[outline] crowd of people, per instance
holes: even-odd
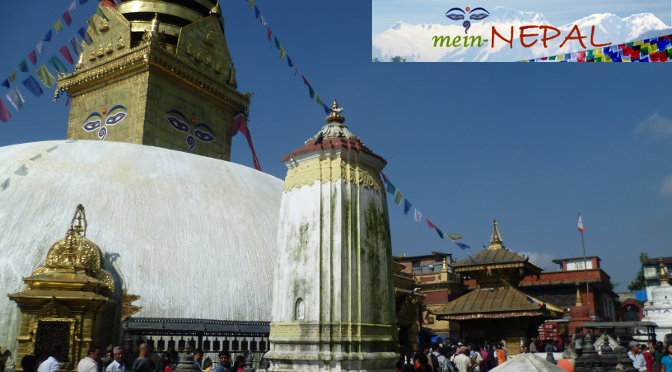
[[[469,344],[465,345],[460,342],[450,345],[448,341],[439,339],[436,343],[421,344],[414,344],[410,352],[404,348],[400,348],[401,357],[397,366],[400,372],[446,372],[485,372],[509,360],[508,351],[504,343]]]

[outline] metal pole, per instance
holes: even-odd
[[[587,298],[589,311],[589,316],[592,311],[591,310],[591,303],[590,299],[589,288],[587,272],[587,266],[585,250],[584,236],[583,232],[581,232],[582,242],[583,253],[584,263],[584,269],[586,281],[587,294]]]

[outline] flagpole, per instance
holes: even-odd
[[[586,281],[587,294],[587,298],[589,311],[589,316],[591,312],[591,305],[589,293],[589,288],[587,271],[587,267],[585,250],[584,235],[583,231],[581,231],[582,243],[583,252],[584,264],[584,269]]]

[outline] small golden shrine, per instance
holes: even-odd
[[[17,303],[22,314],[18,340],[19,344],[16,360],[21,360],[25,355],[34,354],[39,361],[46,359],[51,348],[60,346],[62,370],[74,370],[77,362],[86,356],[89,347],[93,345],[107,345],[113,339],[114,329],[118,322],[110,321],[115,318],[118,303],[113,299],[115,289],[113,276],[103,268],[102,252],[99,247],[85,237],[87,225],[83,206],[79,204],[65,237],[51,246],[42,266],[37,269],[28,277],[23,277],[26,287],[25,291],[8,295],[11,300]]]
[[[409,348],[417,339],[419,331],[419,306],[426,296],[417,291],[413,277],[403,272],[405,265],[395,262],[393,264],[396,317],[399,345]]]

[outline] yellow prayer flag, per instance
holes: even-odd
[[[9,81],[13,83],[16,77],[17,69],[15,68],[13,72],[9,75]]]
[[[60,21],[60,19],[59,19],[54,26],[55,29],[58,34],[60,32],[63,31],[63,27]]]
[[[254,0],[249,0],[249,8],[251,11],[254,7]]]
[[[89,25],[89,30],[92,30],[95,35],[98,36],[98,33],[96,29],[96,25],[94,20],[94,16],[93,16],[87,20],[87,24]]]
[[[643,41],[636,41],[635,40],[634,45],[642,45],[643,43]]]
[[[627,56],[629,57],[624,57],[626,56],[622,57],[622,62],[631,62],[631,57]]]
[[[284,58],[285,52],[284,48],[281,45],[280,48],[280,60],[282,60]]]
[[[560,54],[562,55],[557,55],[556,58],[556,60],[560,61],[564,59],[564,55]]]
[[[36,74],[42,83],[48,88],[52,86],[55,82],[55,80],[54,76],[50,74],[45,65],[42,65],[41,67],[36,70]]]
[[[323,105],[325,104],[323,102],[320,98],[316,93],[316,100],[318,104]]]
[[[394,200],[395,204],[400,205],[403,199],[403,195],[399,192],[398,188],[395,192],[395,198]]]

